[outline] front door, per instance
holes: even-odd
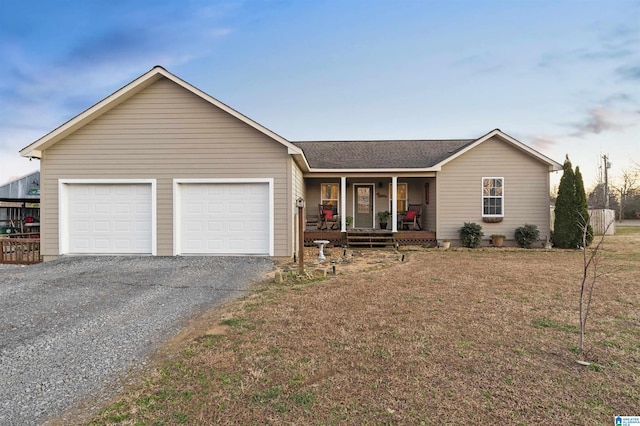
[[[374,228],[373,214],[374,208],[373,201],[374,185],[370,184],[355,184],[354,187],[355,200],[354,204],[355,208],[354,217],[354,228]]]

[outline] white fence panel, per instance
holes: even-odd
[[[614,210],[608,209],[589,209],[590,219],[590,224],[593,229],[595,235],[615,235],[615,214]]]

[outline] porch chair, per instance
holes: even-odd
[[[406,212],[403,216],[401,222],[401,229],[408,229],[411,225],[413,230],[423,230],[420,223],[422,206],[421,204],[409,204]]]
[[[330,229],[334,230],[340,228],[339,216],[337,212],[337,208],[332,205],[327,205],[319,204],[319,217],[321,217],[320,230],[324,230],[328,228],[328,224],[331,223]]]

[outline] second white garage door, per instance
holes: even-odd
[[[271,216],[270,189],[268,182],[221,183],[183,183],[176,184],[177,199],[176,214],[177,225],[176,230],[176,254],[221,254],[270,255]]]

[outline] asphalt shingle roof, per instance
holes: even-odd
[[[429,168],[439,163],[475,141],[477,139],[461,139],[457,140],[385,140],[363,141],[306,141],[292,142],[302,150],[311,168],[330,169],[376,169]]]

